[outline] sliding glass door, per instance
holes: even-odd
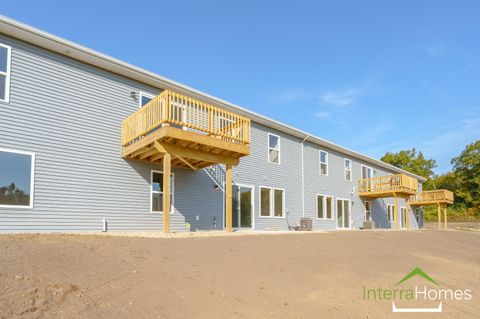
[[[350,228],[350,224],[351,216],[350,212],[351,210],[351,204],[350,200],[344,199],[337,199],[337,228],[340,229],[346,229]]]
[[[237,185],[233,185],[232,216],[232,226],[235,228],[252,228],[253,202],[253,187],[249,186]]]

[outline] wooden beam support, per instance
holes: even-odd
[[[171,206],[170,197],[171,189],[170,191],[171,179],[171,154],[165,154],[163,161],[163,229],[164,233],[170,233],[170,214]]]
[[[139,159],[141,159],[142,160],[147,158],[159,152],[154,148],[152,149],[151,149],[139,155]]]
[[[150,160],[153,161],[155,161],[161,158],[163,158],[164,154],[165,153],[158,153],[158,150],[156,154],[151,156]]]
[[[438,223],[438,229],[441,229],[441,206],[439,203],[437,206]]]
[[[232,232],[233,228],[232,227],[232,165],[227,163],[226,168],[226,174],[225,195],[225,215],[226,231],[228,232]]]
[[[447,205],[444,205],[444,225],[445,231],[448,227],[447,214],[448,213],[447,210],[448,210]]]
[[[250,154],[250,145],[239,144],[210,137],[209,136],[196,133],[169,126],[165,126],[158,129],[139,140],[129,145],[125,146],[122,152],[122,157],[127,157],[134,152],[142,148],[146,147],[150,144],[156,141],[160,141],[168,139],[187,141],[201,145],[210,147],[224,151],[231,151],[237,153],[241,156],[248,155]]]
[[[410,201],[409,197],[405,197],[406,214],[405,218],[406,222],[406,229],[409,229],[410,223]]]
[[[394,192],[394,213],[395,225],[395,229],[399,230],[399,208],[398,201],[398,197]]]
[[[141,148],[135,151],[128,155],[129,158],[137,158],[135,157],[139,156],[144,153],[150,150],[150,148],[148,147],[145,147]]]
[[[185,164],[193,170],[196,171],[199,169],[193,165],[183,158],[181,156],[175,155],[175,157]]]
[[[157,142],[154,143],[155,148],[161,153],[166,153],[185,158],[201,160],[209,162],[218,163],[224,163],[232,165],[238,165],[240,159],[231,157],[227,157],[206,152],[202,151],[185,148],[180,147],[176,145],[165,143]]]

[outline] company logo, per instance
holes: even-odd
[[[472,299],[472,293],[471,289],[458,289],[442,288],[439,282],[428,275],[421,268],[417,267],[396,283],[393,288],[384,288],[380,287],[376,288],[363,287],[363,298],[366,300],[384,300],[392,302],[392,312],[401,313],[438,313],[443,311],[443,301],[459,301]],[[408,287],[409,280],[415,277],[427,284],[421,285],[416,284],[412,287]]]

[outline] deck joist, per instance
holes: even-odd
[[[240,157],[245,156],[250,154],[250,147],[247,145],[233,143],[214,136],[203,135],[180,128],[169,126],[165,126],[159,128],[145,136],[139,138],[123,148],[122,154],[122,158],[156,164],[161,164],[165,154],[170,154],[172,157],[172,166],[176,167],[196,170],[217,164],[223,164],[238,165]]]

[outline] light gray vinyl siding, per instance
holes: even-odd
[[[130,91],[144,91],[155,95],[159,90],[13,39],[0,35],[0,42],[12,46],[10,103],[0,103],[0,148],[34,152],[36,156],[33,209],[0,207],[0,232],[21,232],[60,231],[64,232],[101,231],[104,217],[107,221],[109,230],[162,231],[162,213],[150,213],[151,197],[151,170],[162,170],[161,166],[125,160],[121,158],[120,132],[122,120],[138,109],[138,101],[130,95]],[[233,182],[254,187],[254,229],[287,229],[287,220],[295,227],[303,216],[312,218],[314,229],[336,229],[336,222],[316,219],[316,194],[331,195],[335,198],[351,199],[353,228],[361,228],[364,217],[364,201],[358,197],[357,182],[360,177],[360,162],[353,158],[353,181],[344,181],[343,155],[291,136],[252,122],[251,135],[251,155],[240,159],[240,164],[233,169]],[[176,231],[224,229],[224,191],[215,189],[215,183],[223,187],[224,167],[220,166],[218,177],[213,179],[209,170],[194,171],[178,169],[173,170],[175,177],[174,211],[171,217],[172,229]],[[260,186],[285,189],[285,216],[280,218],[260,216]],[[386,204],[394,202],[392,198],[372,200],[372,216],[378,227],[388,228]],[[268,162],[268,132],[280,136],[280,165]],[[319,175],[319,149],[329,152],[328,176]],[[374,166],[375,177],[390,173]],[[413,213],[409,212],[411,225],[417,227]],[[302,146],[304,153],[304,171],[302,175]]]
[[[252,123],[251,132],[251,153],[248,157],[241,158],[239,166],[233,168],[233,179],[234,183],[245,184],[254,186],[254,217],[255,229],[261,230],[266,229],[273,229],[284,230],[288,228],[287,223],[287,211],[289,220],[296,225],[302,216],[301,175],[301,140],[278,131],[270,129],[256,123]],[[285,189],[285,215],[283,218],[273,217],[264,217],[260,216],[260,186]],[[272,133],[276,135],[280,136],[280,164],[276,164],[268,162],[268,133]]]
[[[158,93],[157,90],[21,42],[0,36],[0,42],[12,46],[10,103],[0,103],[0,147],[4,148],[34,152],[36,156],[33,209],[16,208],[0,208],[0,231],[6,232],[67,231],[102,231],[103,218],[107,219],[109,230],[162,230],[162,214],[150,212],[150,169],[162,170],[160,166],[150,165],[121,159],[120,131],[121,121],[138,108],[138,101],[130,96],[130,90]],[[223,224],[223,214],[222,193],[213,191],[213,182],[204,171],[192,172],[184,170],[175,170],[175,211],[172,215],[172,230],[186,230],[186,222],[191,224],[192,229],[212,229],[214,215],[220,228]]]
[[[372,205],[372,219],[378,228],[390,228],[390,224],[387,221],[387,210],[386,205],[395,203],[393,198],[368,199],[360,198],[358,194],[358,181],[361,177],[361,164],[372,168],[374,176],[384,176],[392,173],[376,166],[359,161],[327,148],[320,147],[307,141],[304,146],[305,172],[305,216],[313,219],[313,224],[315,229],[336,229],[336,216],[334,220],[317,219],[316,194],[333,195],[335,200],[334,211],[336,215],[336,198],[341,198],[351,200],[351,212],[352,228],[359,228],[363,226],[365,209],[364,202],[371,201]],[[319,150],[328,152],[328,176],[321,175],[319,165]],[[346,181],[344,177],[344,158],[352,160],[352,181]],[[414,215],[410,208],[409,212],[411,228],[418,228]],[[405,200],[399,197],[399,207],[405,207]]]

